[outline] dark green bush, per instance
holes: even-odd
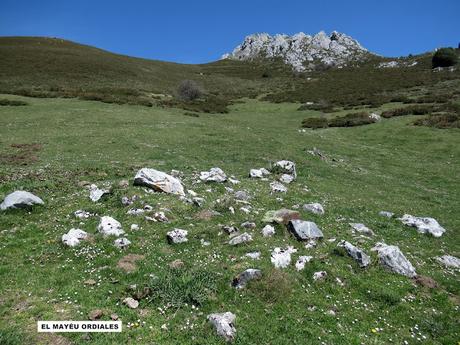
[[[439,48],[433,56],[432,61],[432,66],[433,68],[440,67],[449,67],[455,65],[458,61],[458,54],[455,49],[451,48]]]
[[[302,121],[302,127],[307,128],[317,129],[320,128],[327,128],[328,126],[328,121],[326,118],[310,117],[312,118],[307,118]]]
[[[0,106],[23,106],[28,105],[28,103],[23,101],[17,100],[4,99],[0,99]]]
[[[401,107],[403,108],[398,108],[382,112],[381,116],[385,118],[389,118],[398,116],[413,115],[425,115],[430,113],[436,110],[435,106],[429,105],[410,105],[412,106]]]
[[[460,115],[453,113],[442,113],[438,114],[433,114],[421,119],[415,120],[414,125],[431,127],[443,129],[452,128],[460,128]]]
[[[374,123],[375,121],[374,119],[370,118],[369,113],[365,112],[358,112],[356,113],[350,113],[344,116],[336,117],[330,120],[329,121],[329,127],[349,127],[365,125]]]
[[[321,111],[326,113],[329,112],[333,112],[334,110],[333,105],[329,102],[325,100],[319,100],[319,101],[312,104],[308,104],[306,103],[301,105],[298,109],[300,111],[308,110]]]
[[[191,101],[195,100],[199,98],[203,95],[203,92],[201,88],[195,81],[191,80],[183,80],[179,85],[177,89],[177,96],[180,100],[185,101]]]

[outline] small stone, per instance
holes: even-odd
[[[90,187],[90,194],[89,196],[92,201],[95,202],[99,201],[103,196],[110,193],[110,190],[100,189],[94,184],[93,183]]]
[[[287,191],[287,187],[286,187],[282,184],[279,182],[275,181],[271,183],[270,182],[271,191],[275,193],[286,193]]]
[[[114,246],[120,249],[124,249],[130,245],[132,243],[126,238],[119,238],[114,241]]]
[[[179,179],[178,179],[163,172],[154,169],[144,168],[138,171],[134,179],[134,185],[146,186],[156,191],[161,192],[178,195],[184,196],[185,194],[184,189]]]
[[[239,232],[239,229],[237,227],[233,226],[232,226],[224,225],[226,226],[222,226],[222,230],[229,235],[235,234]]]
[[[288,267],[291,261],[291,254],[292,254],[298,251],[290,245],[286,249],[282,249],[278,247],[277,247],[272,251],[271,256],[271,261],[273,265],[277,268],[284,268]]]
[[[259,279],[262,277],[262,271],[258,269],[247,269],[241,273],[236,277],[234,279],[232,283],[232,286],[238,289],[241,289],[245,287],[249,281]]]
[[[250,169],[249,176],[249,177],[254,178],[263,178],[269,175],[270,175],[270,173],[267,169],[263,168],[259,168],[261,169]]]
[[[296,172],[296,166],[294,162],[286,160],[283,160],[276,162],[273,167],[273,170],[276,171],[280,171],[284,173],[292,175],[295,179],[297,177]]]
[[[274,227],[270,225],[266,225],[262,230],[261,232],[264,237],[272,237],[275,233],[275,229]]]
[[[130,229],[132,230],[130,231],[135,231],[139,230],[139,225],[137,224],[131,224]]]
[[[318,271],[320,272],[315,272],[313,276],[313,280],[316,281],[320,281],[325,280],[327,276],[327,272],[323,271]]]
[[[253,222],[252,222],[247,221],[243,223],[242,222],[241,227],[248,229],[254,229],[256,228],[256,224]]]
[[[123,188],[124,189],[129,187],[129,181],[127,179],[123,179],[118,182],[118,186],[119,188]]]
[[[245,191],[241,191],[240,189],[240,191],[236,191],[234,194],[234,196],[236,200],[247,201],[250,199],[250,195]]]
[[[66,245],[72,247],[74,247],[80,244],[80,241],[84,240],[88,238],[88,234],[84,231],[80,229],[71,228],[66,234],[62,235],[62,242]]]
[[[43,200],[31,193],[26,191],[15,191],[15,192],[8,194],[0,205],[0,210],[14,209],[19,208],[26,208],[30,207],[34,205],[42,205],[44,204]]]
[[[167,238],[169,243],[171,244],[175,244],[187,242],[188,240],[187,238],[188,232],[187,230],[179,229],[175,229],[167,233]]]
[[[370,257],[366,254],[359,248],[346,241],[342,240],[342,241],[338,243],[338,246],[344,248],[349,256],[353,258],[359,265],[359,266],[363,268],[368,266],[370,263]]]
[[[303,207],[304,210],[319,215],[321,215],[325,213],[323,206],[319,203],[311,203],[309,204],[304,204]]]
[[[261,254],[260,252],[248,252],[250,253],[246,253],[245,256],[250,258],[254,260],[258,260],[260,258]]]
[[[392,218],[394,215],[394,213],[387,211],[380,211],[379,214],[380,216],[388,218]]]
[[[206,182],[216,182],[221,183],[226,181],[227,177],[225,173],[224,173],[222,169],[215,167],[217,168],[212,168],[208,171],[201,172],[200,175],[200,180]]]
[[[427,217],[415,217],[408,214],[404,214],[400,219],[402,223],[408,226],[415,227],[419,233],[426,234],[430,234],[435,237],[441,237],[446,230],[433,218]]]
[[[374,232],[366,226],[364,224],[358,223],[349,223],[350,226],[356,231],[367,236],[373,236],[374,234]]]
[[[84,283],[86,285],[87,285],[91,286],[96,285],[96,281],[93,279],[87,279],[89,280],[85,280]]]
[[[286,209],[282,209],[271,211],[267,211],[264,216],[262,220],[262,222],[269,223],[288,224],[290,220],[297,219],[299,219],[300,215],[298,211]]]
[[[295,265],[297,271],[300,271],[304,269],[305,268],[305,264],[311,261],[314,258],[311,256],[300,256],[296,262]]]
[[[279,180],[280,182],[285,184],[289,184],[294,181],[295,177],[289,174],[282,174],[279,178]]]
[[[89,319],[93,321],[100,319],[103,315],[104,314],[102,310],[98,309],[94,310],[92,310],[88,315]]]
[[[101,216],[100,222],[97,228],[99,232],[103,234],[103,236],[112,236],[110,235],[119,236],[125,233],[122,229],[121,225],[118,221],[111,217],[107,216],[103,216],[102,218]]]
[[[113,313],[110,315],[111,320],[116,321],[120,318],[119,317],[117,314]]]
[[[448,255],[444,255],[440,257],[437,257],[436,259],[437,261],[447,267],[456,268],[460,268],[460,259],[454,256]]]
[[[233,246],[252,241],[252,237],[251,235],[247,233],[243,233],[243,234],[232,237],[228,243]]]
[[[323,234],[319,227],[313,222],[300,220],[291,220],[288,224],[288,228],[295,236],[299,240],[306,240],[322,238]]]
[[[123,303],[127,305],[128,307],[132,309],[136,309],[139,305],[139,302],[136,300],[130,297],[123,299]]]
[[[215,328],[218,335],[222,337],[227,341],[231,341],[235,339],[236,335],[236,330],[234,324],[236,317],[233,313],[229,312],[218,314],[211,314],[206,317],[212,323]]]

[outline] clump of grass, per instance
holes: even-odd
[[[207,301],[211,295],[217,291],[217,277],[216,273],[200,269],[191,270],[186,268],[180,268],[176,269],[168,269],[161,275],[152,280],[150,284],[150,301],[163,303],[174,307],[179,308],[186,304],[190,304],[201,305]]]
[[[4,329],[0,329],[0,344],[5,345],[19,345],[24,344],[25,339],[21,333],[19,333],[18,329],[14,328],[6,328]]]
[[[293,283],[292,279],[289,274],[279,269],[272,268],[261,280],[253,281],[251,285],[251,291],[262,300],[268,303],[275,303],[288,298],[291,294],[293,290]]]
[[[176,94],[178,99],[184,101],[192,101],[199,98],[203,96],[203,91],[202,89],[195,81],[191,80],[183,80],[179,85],[177,89]]]
[[[437,109],[434,106],[430,105],[414,105],[412,106],[408,106],[389,110],[382,112],[381,116],[385,118],[389,118],[393,117],[411,115],[424,115],[428,114],[432,112]]]
[[[0,106],[23,106],[28,105],[28,103],[23,101],[17,100],[4,99],[0,99]]]

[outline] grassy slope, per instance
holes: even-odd
[[[274,104],[252,101],[234,105],[230,114],[189,117],[179,110],[116,105],[61,99],[28,99],[29,107],[0,107],[0,154],[12,154],[11,144],[38,143],[43,145],[36,162],[24,167],[10,164],[0,164],[0,196],[20,187],[34,192],[45,199],[46,206],[29,212],[7,212],[0,217],[1,260],[0,273],[0,329],[8,330],[6,339],[25,338],[16,343],[54,343],[56,338],[38,337],[35,331],[35,319],[84,319],[90,310],[98,308],[117,313],[125,324],[141,320],[146,325],[115,335],[93,334],[91,344],[133,343],[142,344],[218,344],[222,342],[205,320],[207,313],[228,310],[237,314],[238,344],[285,344],[288,338],[291,344],[381,344],[396,343],[453,344],[459,340],[458,308],[451,298],[459,295],[458,272],[447,271],[432,259],[444,253],[460,256],[458,229],[460,150],[459,131],[410,126],[413,117],[394,118],[369,126],[297,132],[300,121],[310,113],[296,111],[296,104]],[[279,226],[275,238],[264,239],[259,233],[263,211],[316,201],[323,203],[327,213],[322,217],[301,212],[304,218],[314,220],[324,231],[326,238],[346,239],[356,243],[348,225],[349,221],[364,222],[377,233],[375,237],[360,244],[367,252],[378,240],[398,245],[421,274],[434,278],[442,287],[431,291],[416,287],[406,278],[386,272],[375,262],[365,271],[359,269],[350,258],[334,254],[335,243],[324,241],[316,248],[307,250]],[[178,169],[184,172],[186,186],[206,197],[206,208],[225,193],[223,185],[192,185],[192,174],[217,165],[243,182],[238,187],[254,194],[253,205],[258,214],[228,214],[207,222],[193,219],[197,209],[167,195],[145,194],[138,186],[123,190],[115,188],[114,195],[104,202],[93,204],[77,182],[85,180],[101,184],[106,180],[114,185],[122,178],[132,179],[137,169],[143,165],[166,171]],[[219,292],[197,311],[188,307],[159,314],[161,303],[142,300],[140,308],[148,310],[146,316],[119,304],[130,284],[146,285],[152,273],[160,275],[171,260],[182,259],[188,270],[199,267],[218,273]],[[81,208],[118,219],[127,231],[131,223],[141,224],[141,231],[127,233],[133,245],[124,253],[112,247],[112,240],[96,236],[96,241],[76,249],[63,248],[59,237],[74,226],[95,234],[97,219],[91,219],[80,225],[71,213]],[[289,267],[278,286],[266,278],[242,291],[235,291],[228,285],[233,276],[246,268],[259,267],[267,274],[271,271],[270,252],[275,246],[295,245],[299,255],[313,255],[315,259],[300,273]],[[249,168],[265,166],[278,159],[291,159],[298,164],[298,177],[281,203],[269,194],[269,182],[246,179]],[[447,230],[443,237],[436,239],[417,234],[415,230],[378,216],[380,210],[436,217]],[[127,215],[119,200],[125,194],[139,194],[156,209],[169,208],[173,219],[170,224],[148,223],[140,218]],[[234,249],[225,244],[226,236],[220,235],[218,223],[238,225],[248,219],[257,222],[253,243]],[[128,252],[146,255],[138,272],[127,275],[116,269],[116,261]],[[190,229],[190,243],[178,246],[169,246],[164,234],[173,227]],[[305,153],[314,146],[339,162],[322,161]],[[253,249],[262,251],[262,259],[256,262],[239,258]],[[312,274],[326,269],[329,278],[323,283],[313,283]],[[100,286],[87,288],[82,282],[91,278],[100,282]],[[70,333],[67,338],[79,343],[82,335]],[[201,247],[200,238],[212,241],[211,247]],[[335,317],[324,314],[333,307],[338,311]],[[342,288],[334,281],[338,276],[346,283]],[[418,326],[415,339],[411,337],[411,328]],[[194,326],[193,331],[186,327],[188,319]],[[286,285],[293,288],[292,294],[286,293]],[[161,324],[167,324],[168,331],[160,330]]]

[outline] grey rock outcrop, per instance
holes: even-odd
[[[208,315],[207,318],[215,328],[218,335],[222,337],[227,341],[233,341],[236,336],[236,329],[234,325],[236,317],[236,315],[230,312],[226,312],[224,313],[216,313]]]
[[[258,269],[247,269],[241,273],[233,279],[232,286],[238,289],[241,289],[245,287],[249,281],[259,279],[262,277],[262,271]]]
[[[288,224],[289,231],[293,233],[297,239],[302,241],[307,240],[322,238],[323,237],[323,233],[315,223],[310,221],[296,220],[291,220]]]
[[[330,66],[344,66],[351,62],[359,61],[366,57],[369,53],[366,49],[361,46],[355,39],[342,33],[334,31],[329,35],[322,31],[313,36],[307,35],[301,32],[291,36],[279,34],[272,36],[266,33],[253,34],[246,37],[243,43],[238,46],[231,53],[222,55],[222,59],[244,60],[254,60],[262,58],[270,59],[281,58],[286,64],[291,66],[296,71],[303,71],[313,68],[315,64],[320,64]]]
[[[21,208],[25,208],[30,207],[34,205],[42,205],[44,204],[43,200],[31,193],[26,191],[16,191],[6,196],[2,203],[0,205],[0,210],[14,209]]]
[[[154,169],[144,168],[139,170],[134,179],[134,185],[146,186],[156,191],[185,196],[184,189],[180,181],[176,178],[163,172]]]
[[[348,242],[343,240],[343,241],[339,242],[337,246],[344,248],[349,256],[353,258],[359,265],[359,266],[363,268],[368,266],[370,263],[370,257],[361,249],[355,246]]]
[[[435,237],[441,237],[446,230],[433,218],[427,217],[416,217],[408,214],[404,214],[400,219],[402,223],[408,226],[415,227],[419,233],[426,234],[430,234]]]
[[[217,167],[213,168],[212,168],[208,171],[204,171],[200,173],[200,180],[204,182],[216,182],[221,183],[227,181],[227,177],[223,170]]]
[[[375,247],[371,250],[377,251],[379,260],[381,265],[390,270],[396,273],[412,278],[417,275],[415,269],[400,250],[399,247],[391,245],[387,245],[383,243],[377,243]]]

